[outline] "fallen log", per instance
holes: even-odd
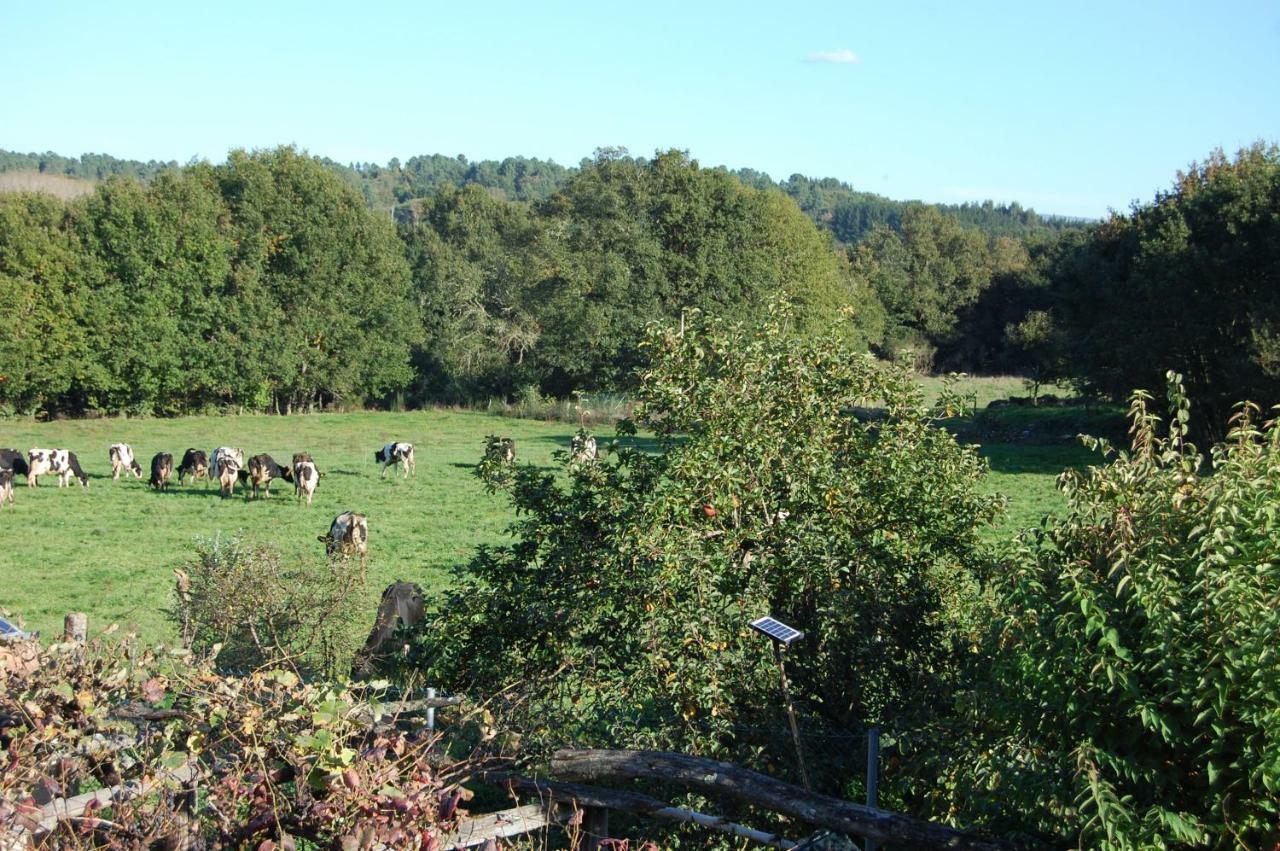
[[[1008,851],[1016,846],[909,816],[894,813],[819,794],[728,763],[674,753],[647,751],[568,749],[556,751],[551,762],[551,773],[557,777],[577,781],[650,779],[668,781],[707,794],[733,798],[813,825],[904,847],[956,851]]]
[[[720,817],[669,805],[657,799],[635,792],[603,789],[568,782],[533,779],[505,771],[487,771],[478,776],[481,780],[546,800],[582,807],[598,808],[624,812],[640,816],[694,824],[710,830],[728,834],[770,847],[786,850],[792,848],[796,842],[768,832],[756,830]]]

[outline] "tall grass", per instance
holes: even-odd
[[[542,395],[529,386],[512,401],[497,397],[468,404],[442,406],[447,409],[484,413],[495,416],[588,426],[609,425],[632,415],[635,403],[622,393],[577,394],[574,398],[560,399]]]

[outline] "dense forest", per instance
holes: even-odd
[[[403,163],[396,157],[384,165],[368,162],[342,164],[324,157],[320,161],[342,174],[373,208],[405,214],[411,201],[433,197],[443,188],[476,185],[504,200],[527,202],[544,200],[564,188],[579,169],[590,168],[592,160],[585,160],[576,167],[566,167],[547,160],[517,156],[498,160],[469,161],[466,157],[436,154],[411,157]],[[874,193],[860,191],[834,178],[812,178],[797,173],[780,182],[754,169],[740,169],[729,172],[744,184],[760,190],[779,190],[791,197],[810,218],[831,232],[840,243],[853,245],[880,223],[897,228],[906,209],[920,202],[894,200]],[[0,149],[0,171],[28,171],[100,180],[116,174],[148,180],[161,171],[178,167],[176,162],[122,160],[103,154],[85,154],[78,158],[49,153],[19,153]],[[931,206],[990,236],[1046,237],[1086,223],[1071,217],[1041,215],[1014,202],[1007,204],[987,202]],[[609,149],[598,152],[615,159],[628,157],[625,149]],[[645,165],[645,158],[635,157],[636,164]]]
[[[8,412],[82,413],[96,410],[170,414],[223,407],[284,412],[321,406],[461,401],[527,390],[562,396],[577,390],[627,390],[645,356],[640,345],[646,323],[697,309],[728,320],[750,320],[779,297],[794,303],[796,332],[834,331],[854,345],[919,369],[1021,374],[1033,381],[1068,380],[1101,397],[1120,398],[1135,387],[1159,390],[1168,367],[1182,371],[1197,403],[1221,423],[1233,399],[1280,400],[1276,290],[1280,161],[1276,147],[1259,143],[1231,158],[1216,151],[1148,203],[1095,224],[1042,216],[1013,204],[945,206],[891,201],[835,182],[794,176],[781,184],[758,172],[706,168],[678,150],[643,158],[606,148],[573,169],[527,158],[477,162],[437,156],[347,167],[288,148],[230,155],[223,164],[140,163],[91,154],[77,159],[0,152],[0,167],[94,178],[92,193],[67,200],[23,192],[0,193],[0,294],[16,311],[15,332],[0,342],[0,405]]]

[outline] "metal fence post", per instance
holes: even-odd
[[[878,796],[879,740],[880,731],[878,727],[872,726],[867,732],[866,802],[868,807],[876,808]],[[878,844],[874,839],[867,838],[865,842],[865,851],[876,851]]]
[[[427,709],[426,718],[427,731],[434,733],[435,729],[435,709],[433,705]],[[437,690],[430,686],[426,691],[427,698],[430,699],[437,697]]]

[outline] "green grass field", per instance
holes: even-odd
[[[169,420],[9,421],[0,426],[0,445],[24,450],[35,445],[75,450],[90,478],[90,488],[59,489],[53,477],[33,491],[18,477],[15,506],[0,509],[0,610],[19,614],[29,628],[56,635],[65,611],[86,610],[98,629],[114,622],[152,639],[168,640],[175,634],[163,611],[169,603],[173,569],[190,561],[194,537],[238,534],[270,542],[288,556],[323,558],[323,545],[316,540],[342,510],[367,513],[370,523],[369,618],[383,586],[404,578],[437,590],[450,581],[449,568],[464,564],[479,544],[500,542],[512,517],[503,496],[486,494],[472,472],[487,433],[501,433],[515,438],[520,460],[550,465],[554,450],[568,447],[572,425],[451,411],[427,412],[332,414],[288,417],[201,417]],[[110,480],[107,447],[114,442],[131,443],[145,471],[154,452],[171,452],[177,461],[188,446],[209,451],[220,445],[238,446],[250,454],[267,452],[286,464],[294,451],[311,451],[324,475],[311,508],[295,502],[290,484],[277,481],[270,499],[220,499],[216,486],[173,486],[168,493],[153,493],[141,479]],[[988,535],[993,538],[1039,522],[1041,515],[1061,511],[1062,499],[1053,482],[1065,466],[1089,463],[1089,455],[1077,446],[991,445],[982,447],[993,468],[986,487],[1009,496],[1010,512]],[[413,441],[417,447],[417,477],[380,479],[373,451],[392,439]]]
[[[56,478],[45,478],[38,489],[28,489],[22,476],[16,479],[16,505],[0,510],[0,609],[21,614],[27,625],[47,635],[59,630],[64,612],[84,609],[99,628],[114,621],[157,639],[174,634],[164,615],[173,581],[172,570],[190,559],[193,537],[236,534],[268,540],[285,553],[323,559],[323,545],[317,541],[337,513],[351,509],[370,516],[370,614],[385,584],[407,578],[436,589],[447,581],[447,568],[465,562],[478,544],[497,542],[510,519],[502,495],[487,495],[471,470],[481,454],[485,434],[499,432],[515,439],[520,460],[549,465],[553,450],[568,447],[572,426],[454,412],[329,414],[284,418],[264,416],[6,423],[0,427],[0,445],[25,450],[32,446],[70,448],[91,478],[89,488],[58,489]],[[238,446],[250,454],[266,452],[286,464],[294,451],[311,451],[323,476],[310,509],[295,501],[291,485],[277,480],[267,500],[221,499],[216,485],[174,486],[166,493],[154,493],[144,482],[153,453],[172,452],[176,463],[188,446],[210,451],[218,445]],[[416,443],[417,478],[381,478],[372,452],[392,439]],[[130,442],[144,470],[144,479],[111,480],[107,448],[113,442]]]

